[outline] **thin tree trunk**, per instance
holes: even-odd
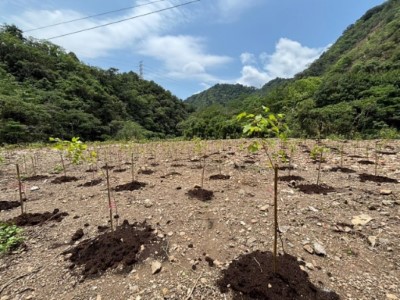
[[[111,228],[112,233],[114,230],[113,226],[112,209],[111,195],[109,179],[108,165],[106,162],[105,168],[106,166],[106,172],[107,186],[108,196],[109,212]]]
[[[19,165],[17,164],[16,163],[16,167],[18,182],[19,194],[21,210],[21,214],[25,213],[24,212],[23,206],[24,206],[23,202],[22,191],[22,187],[20,175]]]

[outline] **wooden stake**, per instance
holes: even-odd
[[[21,210],[21,214],[22,214],[24,213],[23,204],[24,206],[23,202],[22,191],[22,187],[20,175],[19,165],[17,163],[16,165],[17,174],[18,182],[19,194]]]
[[[323,157],[323,151],[321,150],[319,161],[318,174],[317,179],[317,183],[315,184],[319,185],[320,175],[321,169],[321,165]]]
[[[113,226],[112,209],[111,195],[109,179],[108,165],[107,162],[105,166],[106,170],[107,187],[108,195],[109,212],[110,218],[111,230],[113,233],[114,229]]]
[[[278,166],[276,163],[274,166],[274,246],[273,253],[274,255],[273,270],[275,274],[277,271],[277,253],[278,225],[278,211],[277,207],[278,203]]]

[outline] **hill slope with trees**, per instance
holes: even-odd
[[[224,107],[219,114],[215,107],[213,113],[219,115],[221,123],[213,126],[224,128],[224,124],[231,123],[238,111],[254,112],[262,105],[269,106],[273,112],[285,113],[293,136],[313,137],[334,135],[351,138],[360,136],[369,137],[385,136],[398,137],[400,124],[400,1],[394,0],[389,0],[383,4],[369,10],[354,24],[348,27],[340,38],[308,68],[291,79],[278,79],[266,84],[263,88],[240,103],[234,97],[230,100],[224,99]],[[211,120],[203,117],[205,113],[198,111],[185,122],[184,132],[189,137],[193,132],[200,132],[202,137],[218,137],[208,135],[207,124]],[[237,132],[238,127],[232,132]]]
[[[140,79],[136,72],[120,73],[115,69],[104,70],[86,65],[80,62],[74,53],[67,53],[61,47],[46,41],[39,41],[24,37],[19,29],[12,25],[5,25],[0,28],[0,143],[12,143],[46,141],[52,136],[68,139],[74,136],[78,136],[85,140],[96,140],[153,137],[169,137],[181,135],[176,125],[188,116],[187,105],[155,83]]]

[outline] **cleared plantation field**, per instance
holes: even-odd
[[[66,160],[67,176],[75,180],[59,180],[63,176],[59,154],[51,149],[22,149],[1,151],[5,160],[0,166],[0,181],[1,221],[22,218],[24,245],[8,254],[0,255],[0,299],[252,299],[231,290],[238,284],[247,287],[268,271],[268,255],[259,251],[272,251],[273,237],[273,174],[263,153],[251,154],[246,150],[247,140],[224,141],[170,142],[142,144],[93,145],[88,148],[97,152],[97,159],[74,166]],[[321,141],[329,151],[324,153],[318,187],[317,180],[319,163],[310,157],[316,141],[296,139],[290,165],[283,164],[279,173],[279,224],[281,239],[279,249],[297,258],[300,269],[308,274],[311,284],[323,291],[334,291],[343,299],[397,299],[400,294],[400,141],[382,141],[375,152],[375,141]],[[15,167],[16,162],[21,167],[26,213],[49,213],[33,225],[31,215],[21,218],[21,209],[10,201],[19,201]],[[241,259],[251,257],[247,264],[251,271],[242,278],[240,273],[235,273],[240,282],[229,282],[231,288],[226,289],[228,266],[241,255]],[[106,162],[108,169],[111,192],[111,206],[107,198]],[[120,227],[111,233],[109,213],[110,206],[113,214],[113,224]],[[203,176],[203,187],[209,194],[209,200],[195,198],[203,195],[201,188]],[[266,282],[267,289],[275,289],[274,283]],[[247,283],[245,277],[253,279]]]

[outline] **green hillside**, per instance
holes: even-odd
[[[115,69],[104,70],[82,64],[73,53],[67,53],[58,46],[46,41],[39,41],[24,37],[19,29],[14,26],[6,25],[0,28],[0,144],[41,141],[47,141],[50,136],[68,139],[74,136],[78,136],[85,140],[96,140],[151,137],[169,137],[181,135],[176,125],[188,116],[187,106],[169,92],[153,82],[141,80],[135,72],[120,73]]]
[[[285,80],[277,79],[269,83],[261,90],[242,102],[242,105],[233,98],[229,100],[224,100],[225,107],[222,116],[226,116],[222,123],[229,123],[239,110],[251,112],[259,105],[269,106],[273,112],[285,113],[293,136],[316,137],[333,135],[352,138],[359,136],[369,137],[388,136],[397,136],[400,126],[400,0],[390,0],[370,10],[355,23],[347,28],[339,39],[318,59],[307,69],[291,79]],[[191,127],[196,127],[198,132],[203,132],[203,136],[207,135],[206,130],[202,130],[200,125],[204,123],[205,119],[201,117],[196,124],[192,116]],[[202,116],[202,112],[197,112],[195,116]]]
[[[193,95],[185,100],[185,104],[186,103],[190,105],[196,109],[201,109],[215,104],[219,104],[225,106],[229,102],[238,98],[242,98],[250,95],[256,93],[256,88],[244,86],[240,84],[217,84],[212,87],[204,91],[197,94]]]

